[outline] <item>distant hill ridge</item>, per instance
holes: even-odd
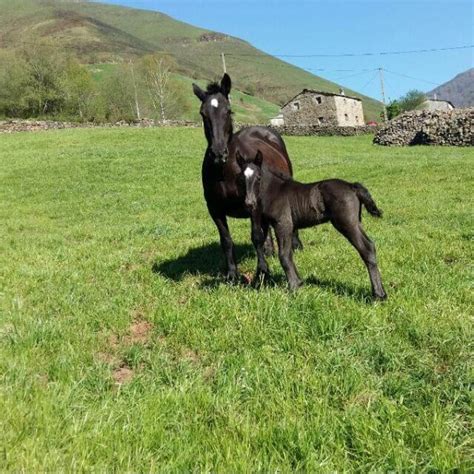
[[[233,80],[236,88],[276,104],[282,104],[304,88],[333,92],[338,92],[340,85],[324,79],[260,51],[247,42],[228,35],[193,26],[174,19],[162,13],[94,2],[49,0],[0,0],[0,48],[11,49],[37,42],[41,38],[47,38],[76,53],[81,61],[89,63],[114,62],[155,51],[161,51],[173,55],[178,65],[180,74],[195,79],[214,79],[222,74],[221,52],[226,53],[227,69]],[[381,103],[345,87],[346,93],[363,99],[366,120],[380,120]]]
[[[435,95],[439,99],[447,100],[453,103],[457,107],[474,107],[474,67],[466,71],[459,74],[449,81],[439,86],[428,93],[427,95],[432,99]]]

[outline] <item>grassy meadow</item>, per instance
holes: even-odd
[[[371,137],[286,137],[297,178],[306,181],[337,177],[364,182],[385,214],[382,220],[363,215],[366,230],[376,243],[381,274],[390,299],[383,303],[371,304],[368,274],[354,249],[328,224],[301,232],[305,249],[294,259],[306,284],[295,294],[289,293],[276,257],[269,260],[277,282],[259,291],[247,286],[228,286],[220,279],[221,258],[217,232],[207,213],[201,189],[200,169],[205,143],[201,129],[80,129],[0,136],[0,407],[0,470],[5,471],[106,471],[319,472],[350,471],[473,472],[472,417],[472,266],[474,229],[472,217],[473,149],[444,147],[381,148],[371,144]],[[242,271],[251,274],[256,264],[247,221],[230,220]]]

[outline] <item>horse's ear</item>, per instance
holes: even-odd
[[[240,152],[238,149],[236,152],[236,159],[239,166],[242,170],[244,169],[246,165],[246,161],[240,153]]]
[[[231,85],[232,87],[230,76],[226,73],[224,73],[223,77],[222,77],[220,86],[221,86],[222,93],[227,97],[228,97],[231,90]]]
[[[204,102],[207,96],[207,93],[198,86],[197,84],[193,83],[192,85],[194,94],[202,101],[200,102]]]
[[[254,164],[259,167],[263,166],[262,165],[263,160],[263,156],[260,150],[258,150],[254,160]]]

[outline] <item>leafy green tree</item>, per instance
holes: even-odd
[[[66,64],[63,76],[63,82],[62,84],[64,92],[65,104],[64,108],[68,115],[74,117],[78,116],[81,121],[89,121],[98,119],[95,99],[97,95],[98,91],[93,79],[92,75],[88,69],[73,58],[69,58]]]
[[[401,111],[406,112],[404,111],[409,111],[417,109],[426,99],[426,95],[421,91],[414,89],[409,91],[403,96],[398,100],[398,103]]]
[[[392,100],[386,108],[387,112],[387,116],[389,120],[393,119],[401,113],[400,103],[396,100]]]

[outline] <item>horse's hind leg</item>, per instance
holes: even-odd
[[[272,234],[272,230],[267,227],[267,231],[265,240],[264,245],[264,252],[265,256],[273,256],[274,254],[274,244]]]
[[[303,245],[299,237],[299,234],[297,229],[296,228],[293,232],[292,237],[292,249],[295,250],[303,250]]]
[[[345,220],[341,221],[332,221],[333,225],[343,234],[356,249],[359,253],[367,268],[372,286],[372,294],[374,298],[382,300],[388,298],[382,284],[381,276],[379,271],[376,259],[376,251],[374,243],[370,239],[364,231],[360,223],[354,220]]]

